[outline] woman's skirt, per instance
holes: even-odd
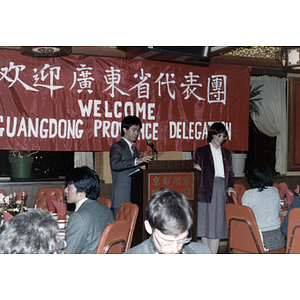
[[[211,203],[198,202],[198,213],[197,236],[200,237],[204,237],[214,239],[220,239],[227,238],[226,220],[225,213],[225,206],[227,203],[227,197],[225,183],[225,178],[219,177],[215,177],[213,187],[212,199]]]
[[[280,228],[277,228],[279,229],[268,231],[266,231],[262,232],[263,240],[264,247],[268,250],[272,250],[279,249],[285,247],[285,239],[282,233]]]

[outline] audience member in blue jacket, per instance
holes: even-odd
[[[283,235],[287,236],[288,225],[288,221],[289,213],[291,209],[296,207],[300,207],[300,196],[295,196],[292,201],[288,209],[287,215],[285,217],[281,225],[281,230],[283,234]]]

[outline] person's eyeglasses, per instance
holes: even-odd
[[[160,237],[161,241],[160,242],[157,236],[156,235],[154,230],[153,235],[160,247],[166,247],[171,245],[175,243],[179,245],[184,245],[189,243],[192,239],[193,238],[189,237],[179,240],[168,240],[161,238]]]

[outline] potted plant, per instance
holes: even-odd
[[[263,86],[264,85],[260,85],[258,86],[253,88],[253,84],[252,83],[250,87],[249,100],[249,120],[253,118],[252,117],[253,114],[258,116],[260,112],[259,109],[258,105],[257,107],[257,102],[260,103],[260,101],[264,98],[258,97],[260,98],[255,98],[261,94],[261,90],[260,90]]]
[[[264,85],[261,85],[254,87],[252,83],[250,87],[249,98],[249,123],[252,119],[252,115],[259,115],[259,108],[257,104],[257,103],[261,103],[260,102],[263,98],[259,97],[261,93],[261,89]],[[245,175],[244,170],[245,172],[245,166],[247,157],[247,153],[244,153],[242,150],[241,153],[236,152],[232,154],[232,158],[233,170],[236,178],[237,177],[244,177]]]
[[[11,167],[11,179],[14,181],[29,181],[33,178],[31,178],[32,171],[32,167],[34,160],[34,159],[33,155],[39,151],[30,152],[32,151],[11,150],[9,152],[9,160]]]

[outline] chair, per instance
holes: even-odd
[[[102,234],[96,251],[96,254],[122,254],[125,250],[126,240],[127,240],[130,229],[130,222],[126,220],[118,220],[120,221],[115,221],[107,225]]]
[[[237,194],[237,200],[238,204],[241,204],[241,200],[243,195],[246,190],[246,188],[244,184],[234,184],[234,187]]]
[[[231,193],[229,197],[228,195],[228,203],[239,204],[237,199],[238,199],[236,195],[233,193]]]
[[[0,193],[1,193],[5,196],[7,196],[6,192],[2,189],[0,189]]]
[[[98,202],[107,206],[111,209],[112,203],[111,199],[109,198],[104,197],[100,196],[99,198],[98,196],[97,202]]]
[[[127,241],[126,242],[125,251],[128,251],[130,248],[136,223],[139,210],[139,208],[137,204],[133,204],[132,202],[124,201],[119,208],[115,218],[115,221],[122,220],[126,220],[130,222],[130,230]]]
[[[233,193],[232,192],[229,198],[228,196],[228,202],[231,203],[236,203],[241,205],[241,200],[243,195],[246,190],[246,187],[242,184],[234,184],[234,187],[237,194],[237,196]]]
[[[47,204],[46,199],[48,196],[52,196],[55,195],[58,199],[58,201],[64,203],[64,192],[61,188],[55,187],[46,187],[38,190],[35,201],[36,208],[40,208],[45,210],[49,210]]]
[[[288,189],[288,187],[286,183],[282,182],[283,183],[273,183],[273,186],[277,188],[280,196],[280,199],[283,200],[285,196]]]
[[[286,246],[286,253],[289,254],[300,254],[300,208],[295,207],[290,210],[288,220],[287,243]]]
[[[285,248],[267,251],[264,250],[263,244],[254,214],[251,208],[245,206],[233,204],[227,204],[225,208],[228,236],[228,240],[229,250],[234,254],[285,254]]]
[[[280,196],[280,200],[284,200],[286,198],[288,207],[290,205],[294,197],[294,193],[289,189],[286,183],[282,182],[283,183],[273,183],[273,186],[277,188]]]
[[[280,192],[280,198],[283,199],[284,199],[285,196],[288,189],[288,187],[286,183],[285,182],[281,182],[280,184],[279,182]]]

